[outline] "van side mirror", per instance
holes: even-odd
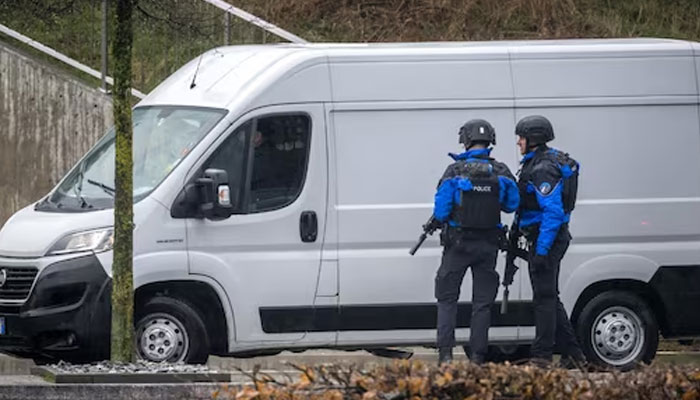
[[[229,185],[227,171],[219,169],[206,169],[201,178],[196,179],[196,184],[199,189],[200,197],[200,201],[199,210],[204,217],[210,219],[224,219],[228,218],[233,214],[234,206]]]

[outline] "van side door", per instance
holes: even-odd
[[[422,231],[421,226],[431,216],[436,185],[450,162],[447,152],[460,152],[457,131],[460,125],[470,118],[487,118],[504,137],[503,145],[496,147],[492,155],[512,168],[515,163],[514,139],[509,142],[507,135],[513,131],[513,113],[506,100],[501,109],[483,109],[387,111],[335,110],[333,116],[337,195],[337,204],[334,208],[338,219],[340,295],[337,322],[339,345],[406,345],[434,343],[436,335],[436,304],[434,284],[436,273],[441,261],[438,233],[429,238],[412,258],[408,252]],[[510,293],[510,311],[504,316],[498,312],[499,304],[494,305],[492,313],[493,327],[490,331],[491,341],[516,341],[522,311],[517,280]],[[459,342],[468,341],[472,298],[472,275],[468,270],[461,285],[456,335]],[[497,271],[502,276],[505,255],[499,253]],[[513,217],[504,215],[502,223],[510,223]],[[500,287],[497,302],[503,297]]]

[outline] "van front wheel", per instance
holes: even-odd
[[[208,358],[209,341],[204,324],[195,309],[190,305],[180,300],[164,296],[159,296],[151,299],[137,310],[136,320],[135,343],[137,356],[142,359],[155,362],[168,362],[205,363]]]
[[[654,358],[658,345],[658,327],[655,317],[647,303],[636,295],[628,292],[620,291],[608,291],[598,295],[586,304],[578,318],[577,331],[584,353],[589,361],[623,370],[628,370],[635,367],[640,362],[649,363]]]

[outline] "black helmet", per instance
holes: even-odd
[[[465,123],[459,130],[459,143],[463,143],[467,149],[473,144],[477,142],[483,142],[486,144],[496,144],[495,130],[490,123],[482,119],[474,119]]]
[[[515,134],[525,138],[530,146],[538,145],[546,143],[554,139],[553,127],[548,119],[539,115],[533,115],[522,118],[517,124],[515,130]]]

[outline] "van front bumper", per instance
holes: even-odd
[[[111,282],[94,253],[83,256],[58,261],[41,269],[36,278],[28,298],[21,304],[0,304],[0,317],[4,318],[5,333],[0,335],[0,352],[27,357],[52,358],[75,361],[88,361],[106,359],[109,354],[109,336],[111,321],[110,299],[111,295]],[[0,265],[0,270],[7,267]]]

